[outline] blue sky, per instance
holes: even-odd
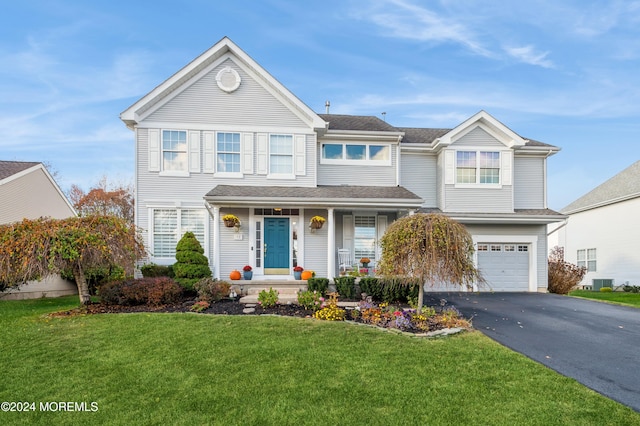
[[[576,0],[538,1],[423,0],[223,1],[212,0],[144,1],[24,0],[4,3],[0,23],[0,160],[45,161],[56,171],[59,184],[65,190],[74,183],[87,188],[105,174],[111,180],[130,181],[134,170],[133,135],[119,119],[119,113],[226,35],[311,108],[323,113],[326,99],[331,101],[331,113],[381,116],[384,111],[389,124],[407,127],[453,127],[483,109],[521,135],[561,147],[562,151],[548,160],[548,205],[556,211],[640,159],[640,1],[598,1]]]

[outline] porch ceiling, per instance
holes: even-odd
[[[353,186],[324,186],[320,185],[316,187],[279,187],[218,185],[205,195],[204,199],[211,204],[218,205],[236,205],[289,206],[330,207],[363,207],[417,209],[422,205],[422,199],[412,192],[403,187]]]

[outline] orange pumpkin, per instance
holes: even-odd
[[[313,277],[313,271],[309,270],[306,270],[302,272],[301,277],[302,280],[307,280]]]
[[[241,275],[240,271],[236,270],[233,270],[230,274],[230,276],[229,276],[231,280],[240,280],[242,275]]]

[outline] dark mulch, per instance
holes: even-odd
[[[191,312],[191,308],[196,299],[184,301],[176,304],[158,306],[140,305],[133,306],[113,305],[107,305],[100,303],[94,303],[67,311],[54,313],[49,316],[60,317],[93,314],[116,313],[129,313],[152,312],[162,313]],[[254,306],[254,311],[245,313],[246,305],[233,300],[225,299],[215,303],[212,303],[210,307],[200,313],[207,314],[234,315],[262,315],[269,314],[286,316],[309,317],[313,316],[313,311],[307,310],[296,304],[283,304],[270,308],[264,308],[259,305]]]

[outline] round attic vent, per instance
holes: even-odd
[[[241,79],[237,71],[227,66],[219,71],[216,77],[216,81],[219,88],[224,91],[229,93],[235,91],[239,86],[241,82]]]

